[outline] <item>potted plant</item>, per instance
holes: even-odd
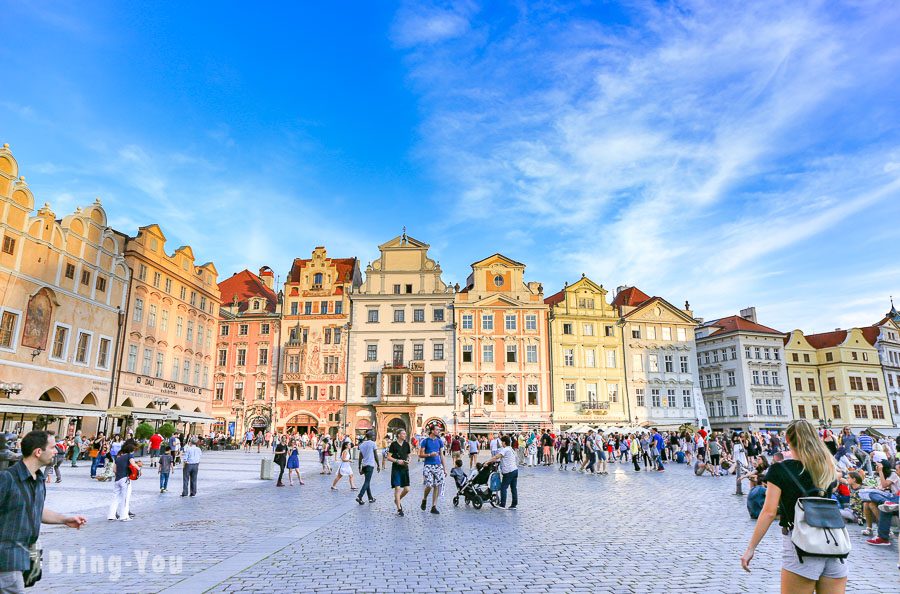
[[[148,422],[141,422],[136,428],[134,434],[135,439],[140,443],[141,447],[139,456],[144,456],[149,437],[153,435],[154,431],[153,427]]]
[[[169,439],[175,432],[175,428],[173,424],[166,422],[159,427],[158,431],[160,435],[167,439]]]

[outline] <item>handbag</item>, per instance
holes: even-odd
[[[795,505],[794,525],[790,538],[796,550],[799,561],[803,563],[803,556],[837,558],[843,561],[849,554],[852,547],[844,519],[840,512],[840,506],[836,500],[824,497],[828,493],[818,489],[806,490],[795,475],[785,467],[785,472],[794,483],[801,494]],[[808,496],[811,492],[822,496]]]
[[[141,475],[141,471],[140,467],[133,465],[129,465],[129,477],[128,475],[129,480],[134,481],[139,479]]]

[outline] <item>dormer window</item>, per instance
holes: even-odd
[[[260,301],[258,300],[254,300],[252,304],[252,309],[255,310],[259,310],[260,308]]]
[[[316,289],[317,288],[321,287],[323,282],[323,274],[321,273],[315,273],[313,279],[313,285]]]

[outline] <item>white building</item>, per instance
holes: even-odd
[[[347,404],[347,419],[350,432],[373,425],[379,437],[403,427],[413,434],[422,432],[430,423],[437,423],[444,429],[451,429],[455,388],[454,375],[453,312],[454,290],[442,281],[440,265],[428,256],[429,246],[404,234],[378,247],[382,255],[367,266],[364,283],[351,297],[351,324],[349,340]]]
[[[694,332],[697,323],[686,302],[685,309],[679,309],[661,297],[650,297],[635,287],[620,287],[612,304],[618,309],[622,334],[629,414],[635,424],[664,429],[677,429],[681,424],[689,423],[695,426],[708,426],[708,420],[697,378]]]
[[[884,375],[885,384],[889,405],[889,409],[895,427],[900,427],[900,314],[892,303],[891,309],[882,320],[872,326],[878,332],[868,332],[866,328],[863,333],[866,339],[877,348]]]
[[[784,333],[757,323],[755,307],[750,307],[741,311],[739,316],[731,316],[702,323],[696,332],[697,354],[700,385],[713,429],[753,429],[784,429],[793,416],[787,384],[787,374],[784,352]]]

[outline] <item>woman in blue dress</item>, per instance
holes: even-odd
[[[293,474],[295,471],[300,485],[305,484],[302,478],[299,468],[299,448],[296,440],[292,440],[290,447],[290,454],[287,461],[287,465],[289,484],[293,486]]]

